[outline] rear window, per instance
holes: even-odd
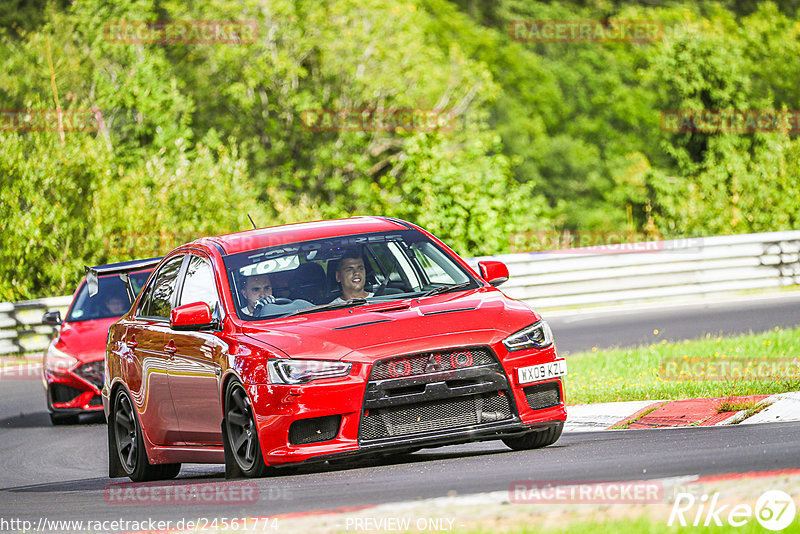
[[[98,278],[98,292],[93,297],[89,295],[87,283],[83,283],[75,299],[65,322],[77,322],[107,318],[120,317],[130,309],[130,303],[125,285],[117,274]],[[129,274],[135,293],[139,293],[151,271],[146,271]]]

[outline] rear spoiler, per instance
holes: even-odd
[[[135,299],[136,295],[134,291],[129,277],[129,273],[154,267],[161,261],[162,257],[129,261],[91,267],[85,266],[87,284],[90,296],[96,295],[98,291],[98,280],[99,276],[106,275],[118,274],[123,281],[131,304]]]

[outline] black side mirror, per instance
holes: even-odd
[[[62,320],[61,316],[60,311],[52,311],[48,312],[45,312],[42,319],[42,323],[46,325],[57,326],[62,325]]]

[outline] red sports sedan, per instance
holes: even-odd
[[[558,356],[549,327],[531,307],[507,297],[495,287],[509,278],[506,266],[498,261],[479,262],[479,274],[435,236],[412,224],[391,218],[361,217],[349,219],[297,224],[200,239],[176,248],[162,260],[129,310],[109,331],[102,399],[108,421],[109,475],[137,480],[176,477],[182,463],[225,463],[226,476],[260,476],[275,468],[360,455],[383,454],[499,438],[513,449],[532,449],[552,444],[559,438],[566,416],[562,378],[566,373],[566,362]]]
[[[118,276],[102,276],[97,282],[99,290],[92,296],[86,280],[82,281],[75,293],[64,321],[58,311],[45,313],[43,323],[60,327],[58,333],[50,343],[44,355],[43,368],[43,383],[46,393],[46,400],[51,422],[55,425],[78,423],[80,414],[101,412],[103,408],[100,393],[103,383],[104,358],[109,327],[130,308],[132,297],[128,295],[125,286]],[[136,269],[130,276],[132,288],[137,289],[142,287],[157,260],[145,260],[115,264],[117,268],[129,270]],[[149,269],[141,268],[149,262]]]

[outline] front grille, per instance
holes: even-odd
[[[504,420],[512,417],[511,409],[507,397],[497,393],[474,396],[467,396],[403,406],[374,409],[362,417],[359,438],[363,440],[369,440],[418,434]]]
[[[536,410],[557,406],[560,402],[560,391],[557,381],[549,383],[531,386],[524,388],[523,391],[531,408]]]
[[[102,406],[102,400],[101,396],[97,395],[96,395],[89,401],[89,406]]]
[[[104,362],[100,360],[98,361],[89,362],[77,368],[74,372],[81,377],[99,389],[103,387],[104,373]]]
[[[371,381],[418,376],[442,371],[446,371],[493,364],[498,362],[486,347],[472,347],[460,349],[441,351],[427,352],[391,358],[379,361],[373,366],[370,376]]]
[[[83,391],[73,387],[55,383],[50,385],[49,390],[52,403],[64,403],[72,401],[74,398],[83,393]]]
[[[312,418],[300,420],[293,422],[289,430],[289,442],[293,445],[299,445],[327,441],[334,439],[338,435],[341,422],[341,415]]]

